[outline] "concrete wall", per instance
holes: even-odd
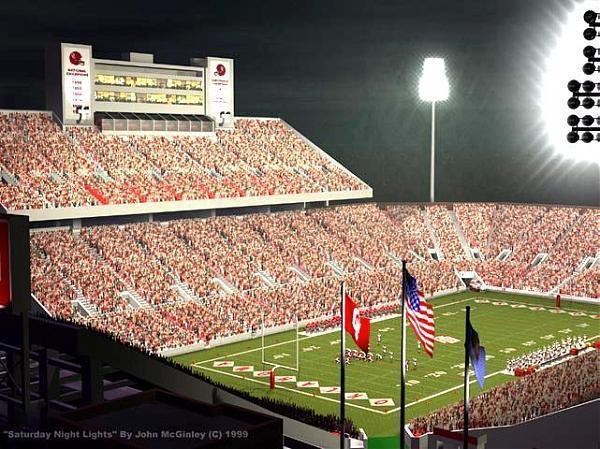
[[[556,298],[556,293],[541,292],[522,290],[510,288],[497,287],[493,286],[486,285],[486,289],[489,291],[507,293],[514,293],[527,296],[541,297]],[[593,304],[600,304],[600,298],[595,298],[579,297],[561,294],[561,300],[567,300],[575,302],[579,302]]]
[[[153,202],[129,204],[105,205],[82,207],[72,207],[9,211],[7,212],[21,215],[28,215],[31,222],[84,218],[165,213],[178,211],[209,210],[277,205],[286,204],[352,199],[372,198],[373,194],[372,188],[363,190],[328,192],[317,192],[313,193],[246,197],[175,201]]]
[[[600,449],[600,398],[593,401],[573,407],[569,409],[532,420],[522,424],[497,428],[473,430],[472,434],[478,436],[484,434],[488,435],[486,449],[543,449]]]
[[[483,447],[487,449],[600,449],[600,444],[600,398],[592,401],[522,423],[517,425],[487,428],[469,429],[469,435],[477,438],[477,447]],[[409,430],[407,430],[410,449],[462,449],[462,441],[448,438],[430,433],[418,438],[413,437]],[[462,436],[462,431],[453,431],[455,435]],[[475,445],[469,444],[469,449],[475,449]]]

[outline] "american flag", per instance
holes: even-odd
[[[405,271],[405,281],[404,286],[407,305],[406,310],[407,319],[417,338],[421,343],[425,352],[432,358],[433,355],[435,336],[435,327],[433,310],[431,305],[424,300],[423,293],[418,290],[416,279],[409,274],[408,271]]]
[[[412,276],[406,270],[405,277],[405,290],[408,301],[409,306],[411,307],[413,311],[418,312],[420,311],[420,299],[416,279]]]

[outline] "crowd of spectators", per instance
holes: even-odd
[[[483,252],[488,245],[489,235],[493,228],[494,220],[497,210],[497,206],[493,204],[477,203],[454,204],[454,210],[456,214],[464,235],[471,248],[478,249]]]
[[[494,258],[504,249],[508,249],[513,250],[525,242],[534,237],[534,234],[538,229],[536,225],[546,212],[546,208],[539,206],[513,205],[500,205],[498,211],[490,241],[485,253],[488,258]]]
[[[67,231],[39,232],[32,235],[34,288],[48,308],[58,316],[73,316],[69,301],[59,301],[60,292],[67,291],[69,299],[76,293],[88,299],[104,317],[93,317],[98,326],[114,327],[120,335],[131,335],[127,322],[140,323],[156,314],[158,323],[168,322],[159,338],[141,336],[144,347],[154,350],[255,331],[263,324],[273,326],[334,316],[339,312],[338,284],[342,276],[346,278],[349,293],[367,310],[398,300],[402,275],[398,256],[407,255],[409,270],[417,279],[426,297],[442,292],[456,291],[461,285],[457,272],[475,269],[488,286],[507,287],[521,286],[529,290],[551,291],[560,280],[542,277],[541,271],[517,260],[471,261],[460,257],[435,260],[425,251],[433,244],[423,211],[417,206],[394,206],[383,208],[369,204],[268,214],[254,214],[236,217],[220,217],[85,228],[79,234]],[[598,229],[598,216],[593,209],[578,215],[574,223],[566,224],[558,243],[566,250],[571,247],[562,243],[569,239],[584,254],[594,255],[598,250],[582,243]],[[598,297],[598,264],[572,279],[570,284],[592,297]],[[139,314],[131,310],[124,314],[119,312],[131,308],[121,294],[125,291],[139,294],[152,308]],[[445,208],[432,213],[447,215],[434,226],[435,232],[449,238],[455,228]],[[56,276],[65,282],[45,294],[44,275]],[[550,261],[563,257],[550,247]],[[185,286],[192,296],[180,294]],[[425,243],[417,240],[424,235]]]
[[[592,267],[575,276],[565,285],[561,287],[561,291],[568,295],[591,298],[600,298],[600,262],[596,261]]]
[[[133,237],[125,229],[115,226],[109,227],[91,227],[82,230],[80,235],[90,246],[94,247],[97,251],[131,290],[135,291],[146,301],[154,305],[166,302],[174,302],[177,296],[175,291],[172,287],[174,283],[173,278],[157,260],[146,253]]]
[[[457,231],[451,219],[449,209],[444,206],[434,205],[426,207],[427,215],[437,237],[443,257],[452,261],[458,261],[465,260],[466,256],[459,239]]]
[[[526,264],[532,263],[536,255],[542,253],[546,253],[555,246],[556,242],[571,226],[579,216],[579,210],[574,208],[560,207],[550,207],[545,209],[543,214],[531,229],[525,231],[526,238],[518,241],[519,245],[514,247],[511,256],[511,260],[517,261]]]
[[[414,254],[424,259],[431,259],[429,249],[434,249],[433,239],[424,219],[424,210],[417,206],[399,205],[389,206],[384,208],[385,214],[391,218],[393,223],[393,228],[399,228],[399,232],[396,235],[397,242],[396,255],[401,258],[407,260],[414,260]]]
[[[472,398],[469,403],[469,419],[471,428],[477,428],[508,425],[513,425],[594,399],[600,396],[600,376],[598,376],[598,367],[600,363],[600,351],[593,349],[564,362],[536,372],[518,380],[499,385]],[[419,436],[432,431],[434,427],[452,430],[463,429],[463,401],[442,408],[427,416],[416,418],[409,423],[413,434]]]
[[[30,253],[31,261],[31,279],[32,293],[46,308],[50,314],[56,318],[70,319],[74,317],[73,308],[70,302],[76,299],[76,292],[72,285],[69,285],[57,268],[39,248],[33,246]]]
[[[96,199],[85,190],[83,181],[89,178],[93,172],[93,168],[66,133],[59,128],[48,115],[33,113],[9,113],[0,115],[0,162],[2,171],[12,178],[12,183],[4,181],[0,186],[0,203],[11,209],[30,209],[50,207],[80,206],[87,204],[97,204]]]
[[[128,304],[119,294],[128,289],[123,281],[108,264],[99,258],[88,245],[69,231],[60,230],[50,233],[44,232],[36,233],[31,236],[31,244],[33,249],[40,252],[55,268],[56,272],[60,274],[59,279],[64,279],[84,296],[102,313],[126,310]],[[36,291],[39,287],[34,285],[32,290]],[[31,263],[35,264],[38,259],[33,259]],[[31,270],[37,270],[37,266]]]
[[[72,127],[64,131],[45,113],[16,113],[0,114],[0,168],[12,177],[13,182],[0,185],[0,202],[11,209],[33,209],[53,207],[73,207],[103,204],[121,204],[251,196],[354,190],[367,189],[366,185],[310,144],[281,120],[238,119],[234,130],[220,130],[212,137],[110,136],[91,128]]]

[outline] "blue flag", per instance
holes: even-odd
[[[480,345],[479,336],[478,334],[472,326],[469,319],[467,329],[467,339],[466,344],[469,352],[469,356],[477,381],[482,389],[484,385],[486,366],[486,355],[485,348]]]

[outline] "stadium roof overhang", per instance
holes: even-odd
[[[215,129],[214,122],[210,117],[204,115],[190,114],[144,113],[138,112],[130,112],[103,111],[94,113],[94,123],[105,133],[139,134],[140,133],[149,134],[169,132],[174,133],[183,133],[214,132]]]

